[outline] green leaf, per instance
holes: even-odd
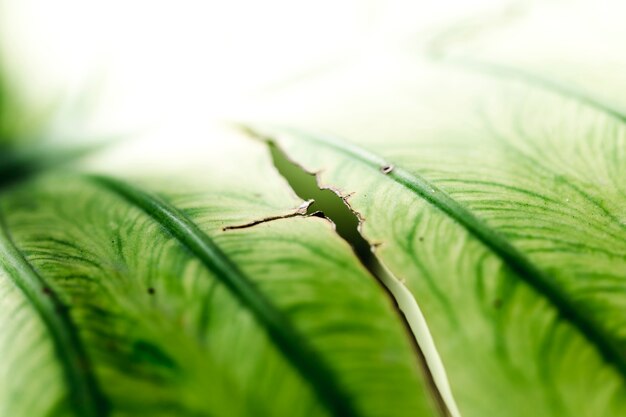
[[[608,59],[606,51],[619,51],[623,28],[617,3],[594,20],[595,7],[548,5],[452,28],[435,38],[426,54],[405,50],[366,57],[264,98],[252,114],[262,122],[244,125],[256,142],[237,133],[192,128],[123,143],[88,154],[78,151],[21,149],[8,112],[0,114],[0,137],[9,139],[0,156],[0,415],[14,417],[61,416],[450,416],[455,417],[626,416],[626,184],[626,119],[619,56]]]
[[[2,272],[0,306],[0,348],[4,356],[0,367],[0,414],[14,416],[62,415],[89,416],[189,416],[312,415],[371,416],[440,415],[420,357],[392,299],[324,219],[303,216],[307,204],[297,198],[272,167],[268,148],[239,135],[221,134],[226,142],[190,147],[184,141],[162,146],[148,141],[120,146],[86,161],[79,171],[44,174],[3,191],[0,204],[3,220],[0,244]],[[266,217],[275,220],[233,229]],[[134,149],[149,149],[138,160]],[[136,162],[123,171],[124,158]],[[152,167],[158,162],[159,175]]]
[[[264,124],[251,125],[259,137],[268,138],[308,172],[317,172],[320,185],[338,190],[362,219],[362,234],[376,249],[377,258],[410,290],[424,315],[461,416],[500,416],[621,415],[626,413],[626,212],[626,130],[622,118],[570,95],[521,80],[478,74],[451,66],[418,61],[413,58],[389,56],[384,60],[364,61],[281,95],[265,120],[308,127],[296,129]]]

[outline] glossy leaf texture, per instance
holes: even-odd
[[[273,104],[263,103],[267,113],[263,121],[249,124],[259,137],[272,141],[308,172],[317,172],[320,184],[339,190],[362,219],[362,234],[374,246],[377,257],[409,289],[423,312],[442,362],[459,412],[464,416],[614,416],[626,414],[626,236],[626,126],[621,115],[565,91],[520,77],[510,77],[404,51],[354,64],[282,93]]]
[[[296,197],[272,165],[268,148],[238,134],[220,133],[221,144],[187,147],[183,140],[160,147],[149,140],[116,147],[98,154],[74,170],[44,174],[2,190],[0,208],[2,212],[0,330],[0,415],[15,416],[299,416],[350,415],[369,416],[438,415],[418,354],[390,297],[360,263],[327,220],[300,215],[307,204]],[[248,228],[224,231],[224,227],[242,225],[264,218],[287,216]]]
[[[164,141],[152,137],[114,144],[62,169],[51,170],[84,151],[11,153],[0,181],[0,416],[318,416],[589,417],[626,415],[626,133],[620,51],[623,35],[618,3],[606,1],[599,7],[587,2],[540,4],[457,24],[435,36],[427,48],[409,44],[383,54],[379,52],[268,93],[250,112],[237,115],[247,135],[231,130],[168,132]],[[310,203],[296,196],[269,156],[273,146],[304,171],[316,174],[319,186],[339,193],[361,222],[360,229],[382,271],[376,271],[340,237],[329,220],[306,214]]]

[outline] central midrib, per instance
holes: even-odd
[[[279,133],[287,133],[296,138],[321,145],[347,156],[375,169],[376,173],[403,186],[441,211],[460,225],[481,242],[522,279],[528,283],[551,302],[560,314],[581,332],[591,344],[595,346],[609,363],[613,364],[626,380],[626,358],[617,344],[613,342],[611,337],[602,327],[598,326],[588,317],[581,313],[579,309],[555,283],[552,278],[535,265],[503,236],[489,226],[444,191],[420,176],[396,166],[383,158],[364,149],[338,139],[311,135],[295,129],[281,127]],[[388,174],[381,173],[382,167],[394,167]],[[249,132],[256,133],[255,127],[248,127]]]
[[[88,179],[120,196],[143,211],[155,220],[183,245],[215,275],[243,305],[251,311],[257,320],[266,330],[269,336],[287,359],[311,386],[322,403],[337,417],[357,417],[358,415],[348,395],[339,384],[337,379],[324,361],[290,322],[255,286],[251,281],[221,250],[214,242],[180,211],[155,195],[113,178],[91,174]]]

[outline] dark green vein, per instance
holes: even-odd
[[[77,327],[72,321],[68,310],[46,284],[44,280],[30,264],[15,245],[13,241],[2,216],[0,214],[0,263],[14,283],[23,293],[38,313],[48,330],[52,338],[55,352],[63,367],[64,374],[69,390],[69,403],[80,417],[103,417],[109,415],[109,406],[99,387],[91,368],[88,358],[79,336]]]
[[[242,304],[252,312],[256,319],[265,329],[278,348],[311,386],[322,402],[335,416],[356,417],[357,413],[350,398],[340,385],[326,363],[308,343],[292,324],[236,265],[225,255],[219,247],[188,218],[180,211],[155,195],[144,191],[124,182],[108,177],[94,175],[86,177],[99,185],[117,194],[149,215],[193,254],[221,281]]]
[[[246,131],[266,141],[269,133],[286,133],[299,140],[326,147],[351,159],[356,160],[370,167],[378,174],[401,185],[419,197],[425,200],[454,220],[487,247],[521,278],[546,297],[558,311],[563,318],[567,320],[583,334],[590,343],[594,345],[607,361],[615,366],[626,379],[626,352],[607,330],[592,319],[583,314],[582,309],[568,297],[551,277],[536,266],[504,237],[441,189],[420,176],[394,165],[381,157],[354,145],[333,137],[315,136],[292,128],[260,127],[259,131],[249,126],[243,126]],[[386,175],[381,172],[382,168],[388,168]]]

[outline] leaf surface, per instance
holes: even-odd
[[[297,129],[257,123],[258,135],[272,140],[307,171],[317,173],[321,185],[338,189],[361,218],[364,237],[375,246],[377,256],[412,293],[424,315],[447,374],[461,416],[616,415],[625,414],[626,308],[626,190],[622,180],[626,175],[626,129],[621,119],[573,97],[516,79],[502,78],[391,54],[384,59],[366,60],[287,93],[276,100],[280,118],[267,113],[266,120],[301,127]]]
[[[22,124],[12,125],[13,114],[0,90],[0,360],[0,416],[373,416],[532,417],[626,415],[626,109],[620,50],[623,31],[619,3],[606,1],[599,7],[580,1],[570,8],[548,3],[453,28],[434,39],[428,54],[404,48],[348,63],[267,96],[251,113],[262,122],[245,125],[260,142],[223,130],[208,132],[196,127],[101,149],[81,161],[65,165],[84,153],[20,149]],[[362,237],[339,234],[328,220],[308,215],[311,201],[302,201],[287,184],[297,182],[270,157],[270,149],[316,176],[320,187],[338,192],[359,220]],[[375,253],[369,259],[355,242],[363,237]]]
[[[73,171],[44,174],[3,191],[0,206],[3,218],[2,258],[1,345],[5,348],[0,375],[22,374],[18,381],[3,378],[0,387],[0,414],[15,416],[49,415],[60,416],[176,416],[325,415],[366,416],[439,415],[418,356],[391,298],[324,219],[297,216],[305,207],[273,169],[268,149],[239,135],[222,134],[227,143],[185,148],[184,141],[159,146],[150,142],[128,144],[93,157]],[[225,231],[224,226],[239,225],[268,217],[277,219],[251,227]],[[19,335],[17,347],[10,344],[11,335]],[[132,149],[151,149],[137,155]],[[20,328],[28,319],[28,330]]]

